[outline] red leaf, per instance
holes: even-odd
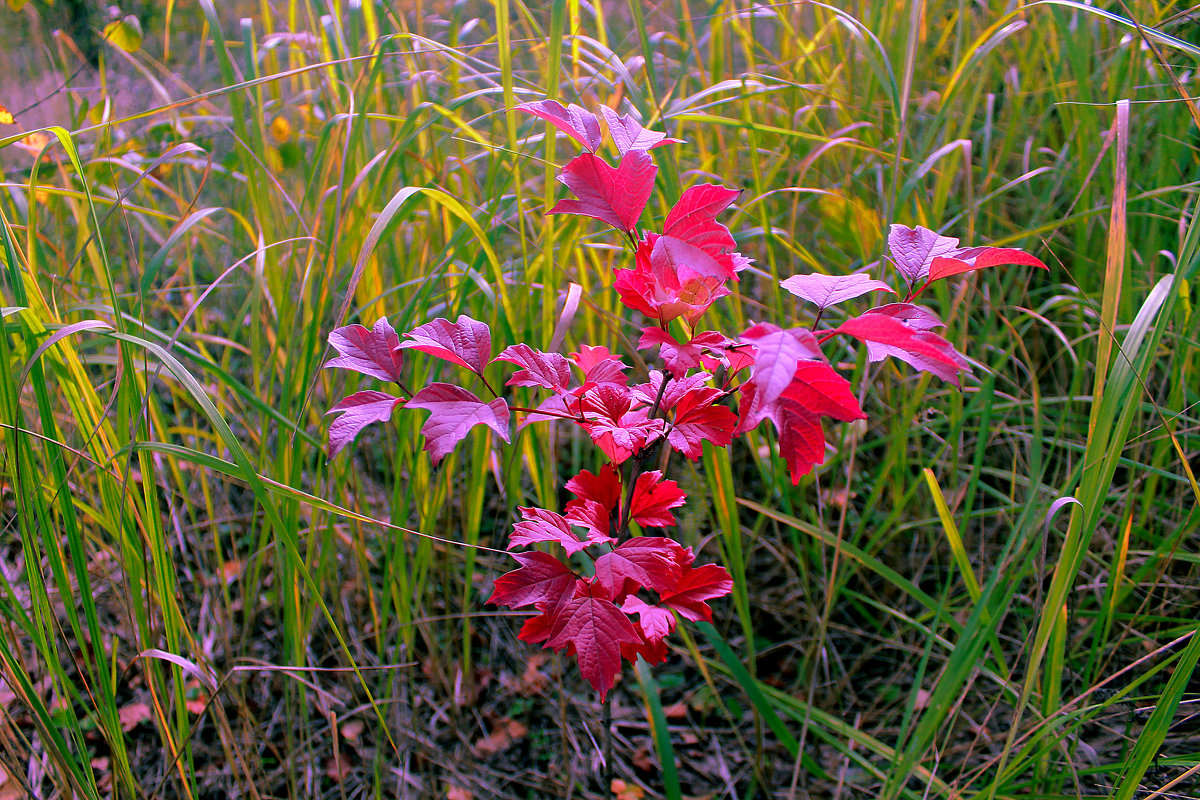
[[[731,442],[734,429],[737,425],[737,417],[729,408],[713,403],[724,394],[715,389],[692,390],[683,395],[675,405],[674,423],[667,437],[672,447],[693,461],[701,457],[703,441],[707,441],[718,447],[725,447]]]
[[[668,214],[664,227],[664,234],[678,238],[715,256],[724,251],[734,250],[736,242],[726,226],[716,221],[716,215],[722,212],[740,195],[740,191],[714,184],[702,184],[687,188]]]
[[[581,345],[579,352],[571,354],[571,360],[584,374],[584,382],[588,384],[611,383],[626,384],[627,378],[623,373],[629,367],[622,360],[620,356],[610,352],[607,347],[598,346]]]
[[[323,367],[348,369],[374,377],[399,383],[401,379],[402,355],[398,348],[399,342],[398,336],[385,317],[381,317],[370,330],[358,324],[338,328],[330,332],[328,339],[330,345],[336,349],[340,355],[328,361]]]
[[[868,418],[861,408],[848,381],[824,362],[801,361],[791,382],[780,396],[796,402],[813,413],[845,421]]]
[[[886,291],[894,294],[893,290],[884,282],[872,279],[864,273],[834,276],[817,273],[810,273],[791,276],[780,283],[781,287],[803,299],[813,303],[823,310],[829,307],[873,291]]]
[[[682,143],[682,140],[666,137],[665,133],[647,130],[631,115],[620,116],[611,108],[601,105],[600,110],[608,126],[609,132],[618,150],[622,156],[627,152],[633,150],[647,151],[667,144]]]
[[[834,332],[849,335],[867,343],[869,359],[874,363],[890,355],[920,370],[930,372],[958,387],[958,371],[969,368],[969,364],[957,353],[949,342],[934,333],[914,330],[893,317],[869,313],[848,320],[838,327]]]
[[[657,169],[646,152],[634,150],[625,154],[615,170],[602,159],[592,154],[581,154],[564,167],[558,178],[575,194],[577,199],[563,199],[548,214],[566,213],[587,216],[600,220],[623,232],[630,232],[634,230],[652,191]]]
[[[496,360],[500,360],[516,364],[525,368],[513,374],[505,385],[530,386],[540,386],[558,392],[567,392],[571,378],[570,365],[566,358],[558,353],[545,353],[534,349],[525,344],[517,344],[509,347],[496,356]]]
[[[431,414],[422,427],[422,432],[427,438],[425,449],[430,452],[432,461],[436,464],[456,446],[475,425],[483,424],[493,429],[505,442],[509,442],[509,409],[504,399],[498,398],[486,404],[467,389],[443,383],[434,383],[419,392],[408,401],[408,407],[429,410]]]
[[[400,343],[398,347],[416,349],[471,370],[477,374],[482,374],[483,369],[491,360],[491,339],[488,325],[461,314],[454,324],[443,318],[438,318],[407,333],[409,340]]]
[[[635,537],[627,540],[610,552],[600,556],[595,563],[595,581],[606,589],[611,597],[619,598],[630,592],[625,581],[631,581],[639,586],[661,592],[674,589],[679,579],[685,551],[676,541],[664,537]]]
[[[638,245],[634,270],[616,270],[614,286],[625,305],[663,323],[682,316],[692,325],[718,299],[730,293],[725,281],[734,276],[732,267],[701,249],[677,238],[648,233]]]
[[[589,531],[586,541],[581,541],[571,529],[571,524],[579,524],[574,520],[570,520],[555,512],[533,507],[517,507],[522,516],[522,521],[515,523],[513,532],[510,536],[508,549],[515,547],[525,547],[542,542],[554,542],[562,546],[569,556],[581,551],[594,544],[615,542],[607,536],[607,518],[603,532],[585,521],[582,526],[588,527]]]
[[[704,601],[727,595],[732,589],[732,581],[727,571],[719,565],[708,564],[698,567],[685,569],[673,591],[660,594],[660,603],[675,610],[684,618],[694,621],[712,621],[712,610]]]
[[[621,644],[639,644],[641,639],[627,615],[610,600],[600,596],[588,595],[575,598],[565,605],[558,615],[546,647],[558,650],[571,646],[574,650],[582,674],[600,694],[602,700],[612,686],[621,667]]]
[[[665,423],[661,418],[650,419],[645,408],[633,408],[632,395],[626,387],[615,384],[601,384],[583,393],[581,407],[586,422],[582,423],[593,440],[612,461],[621,463],[665,431]]]
[[[637,597],[630,595],[620,607],[627,615],[638,614],[639,618],[639,626],[644,637],[649,641],[656,642],[663,639],[673,631],[676,623],[676,619],[670,610],[654,605],[646,603]]]
[[[944,326],[940,319],[929,309],[909,303],[891,303],[869,309],[866,314],[877,314],[894,318],[915,331],[930,331]]]
[[[616,507],[621,497],[621,481],[619,472],[613,464],[605,463],[597,475],[584,470],[566,482],[565,488],[581,500],[592,500],[608,511]]]
[[[637,345],[639,349],[646,349],[655,345],[659,345],[659,354],[667,368],[677,380],[683,377],[687,371],[702,366],[701,356],[706,348],[721,348],[730,341],[719,333],[711,331],[698,334],[686,343],[680,343],[667,331],[655,326],[649,326],[642,329],[642,334]]]
[[[608,535],[611,528],[610,517],[611,509],[605,507],[598,502],[588,499],[577,499],[568,502],[565,508],[564,518],[572,525],[583,527],[587,530],[586,546],[597,544],[616,544],[616,540]]]
[[[382,392],[369,390],[355,393],[345,398],[330,409],[327,414],[337,413],[341,415],[332,422],[329,429],[330,458],[334,457],[366,426],[376,422],[385,422],[389,420],[395,407],[405,401],[401,399]]]
[[[800,477],[810,472],[813,466],[824,462],[826,444],[819,416],[794,402],[782,399],[778,404],[773,418],[779,432],[778,444],[780,455],[785,461],[794,486],[798,484]]]
[[[571,137],[587,149],[594,152],[602,142],[602,135],[599,123],[595,115],[574,103],[566,107],[553,99],[522,104],[517,106],[517,110],[540,117]]]
[[[895,265],[907,283],[911,286],[921,282],[929,273],[930,267],[934,258],[951,254],[958,249],[959,239],[951,237],[945,237],[919,225],[916,229],[894,223],[890,228],[888,243]]]
[[[776,400],[793,380],[799,361],[807,359],[823,359],[818,343],[810,331],[798,328],[783,330],[769,323],[760,323],[747,330],[741,339],[755,347],[755,363],[750,382],[753,386],[753,402],[742,409],[742,419],[734,433],[741,433],[751,429],[759,423],[766,408]]]
[[[518,608],[542,602],[555,601],[573,590],[577,576],[555,557],[539,551],[512,553],[512,557],[520,563],[521,567],[496,578],[492,595],[486,602],[490,604]]]
[[[934,258],[929,268],[929,282],[950,276],[984,268],[1005,265],[1023,265],[1032,266],[1048,270],[1047,265],[1034,256],[1022,250],[1010,248],[976,247],[952,253],[945,257]]]
[[[670,509],[683,505],[686,499],[686,494],[680,490],[676,482],[663,479],[661,471],[655,470],[645,472],[639,475],[634,485],[630,508],[631,517],[638,525],[665,527],[674,525],[676,521]]]

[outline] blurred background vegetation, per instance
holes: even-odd
[[[969,797],[1194,796],[1197,772],[1200,449],[1195,201],[1198,182],[1195,10],[1175,2],[986,4],[961,2],[794,3],[369,0],[125,3],[10,1],[0,8],[0,101],[17,119],[0,127],[0,359],[0,797],[595,797],[599,707],[570,664],[515,641],[522,616],[484,606],[516,505],[558,506],[561,480],[597,462],[590,444],[565,430],[528,428],[508,447],[479,430],[436,470],[429,466],[414,413],[363,434],[351,453],[326,460],[323,411],[359,383],[322,370],[329,329],[386,315],[398,331],[460,312],[488,322],[498,343],[548,347],[568,283],[582,285],[584,301],[564,344],[631,350],[636,328],[607,286],[628,255],[592,221],[545,216],[573,144],[504,109],[544,97],[631,112],[687,144],[656,150],[661,188],[646,214],[654,225],[686,185],[713,181],[745,189],[727,221],[754,267],[711,321],[715,329],[811,321],[776,281],[797,272],[866,270],[891,279],[883,248],[888,223],[922,224],[969,243],[1023,246],[1052,266],[1049,275],[1016,269],[942,282],[926,299],[975,366],[961,392],[897,366],[840,355],[871,420],[830,428],[827,464],[793,488],[764,433],[673,471],[691,497],[678,536],[731,570],[737,587],[711,627],[690,627],[655,671],[627,669],[614,698],[618,773],[628,797]]]

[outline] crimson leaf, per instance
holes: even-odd
[[[810,472],[813,466],[824,462],[826,444],[819,416],[793,401],[780,400],[776,405],[773,417],[779,433],[778,443],[780,454],[787,466],[794,486],[798,484],[800,477]]]
[[[577,577],[560,560],[546,553],[533,551],[522,553],[511,553],[512,557],[522,566],[497,578],[494,582],[493,593],[486,603],[517,608],[541,602],[556,600],[573,588]]]
[[[581,500],[589,500],[597,503],[610,512],[620,502],[621,492],[621,481],[619,472],[613,464],[605,463],[597,475],[584,470],[566,482],[565,488]]]
[[[848,381],[824,362],[800,361],[792,381],[780,396],[796,402],[813,413],[847,422],[856,419],[866,419],[867,415],[863,413]]]
[[[719,565],[709,564],[694,568],[686,568],[672,592],[660,593],[660,603],[677,611],[681,616],[693,621],[712,622],[712,611],[705,601],[727,595],[732,589],[732,581],[727,571]]]
[[[602,555],[595,561],[595,581],[608,591],[610,596],[617,598],[629,593],[626,581],[631,581],[639,586],[661,592],[673,590],[679,580],[684,549],[673,540],[665,537],[635,537],[627,540],[610,552]]]
[[[614,143],[622,156],[627,152],[633,150],[647,151],[668,144],[683,143],[680,139],[667,138],[665,133],[647,130],[631,115],[620,116],[611,108],[601,105],[600,110],[607,124]]]
[[[566,213],[587,216],[600,220],[623,232],[630,232],[634,230],[652,191],[657,169],[646,152],[633,150],[625,154],[615,170],[602,159],[589,153],[581,154],[564,167],[558,179],[574,193],[577,199],[563,199],[548,214]]]
[[[959,239],[942,236],[933,231],[923,227],[912,228],[894,223],[890,228],[888,239],[889,246],[895,265],[907,283],[912,286],[926,278],[934,258],[948,255],[958,249]]]
[[[716,221],[716,215],[725,210],[741,193],[737,190],[714,184],[702,184],[687,188],[669,212],[664,225],[664,234],[681,239],[714,255],[724,250],[731,250],[737,245],[727,227]]]
[[[702,443],[707,441],[718,447],[728,446],[737,425],[737,416],[728,408],[713,402],[724,394],[715,389],[701,389],[686,392],[674,406],[675,414],[674,423],[667,437],[672,447],[692,460],[697,460],[702,454]]]
[[[932,332],[914,330],[893,317],[879,314],[866,313],[843,323],[834,332],[852,336],[868,344],[868,357],[873,362],[878,361],[889,355],[907,363],[919,370],[931,372],[946,381],[959,386],[958,371],[969,368],[968,364],[949,342]]]
[[[371,330],[356,324],[331,330],[328,339],[329,343],[340,355],[328,361],[323,367],[348,369],[381,379],[400,383],[403,355],[399,350],[399,338],[386,317],[380,317]]]
[[[432,412],[421,429],[427,440],[425,449],[430,452],[432,461],[436,464],[456,446],[474,425],[483,424],[494,430],[505,442],[509,442],[509,410],[504,398],[498,398],[486,404],[472,393],[464,388],[443,383],[433,383],[420,391],[408,401],[408,407],[424,409]]]
[[[517,109],[545,120],[580,143],[585,148],[594,152],[602,142],[602,135],[599,123],[595,115],[574,103],[565,107],[554,99],[520,104]]]
[[[500,360],[516,364],[525,368],[513,374],[506,385],[529,386],[540,386],[561,393],[568,389],[571,377],[570,364],[564,356],[558,353],[545,353],[534,349],[525,344],[517,344],[509,347],[496,356],[496,360]]]
[[[569,646],[574,650],[581,673],[599,693],[602,700],[612,686],[621,667],[621,644],[640,644],[641,638],[628,617],[617,605],[605,597],[590,594],[574,598],[559,611],[546,647],[561,650]]]
[[[515,523],[509,542],[508,549],[515,547],[525,547],[541,542],[554,542],[560,544],[570,556],[587,548],[591,543],[581,541],[571,530],[570,524],[561,514],[536,507],[517,507],[522,516],[522,521]]]
[[[895,292],[884,282],[872,279],[864,273],[858,273],[847,275],[827,275],[819,273],[810,273],[791,276],[780,283],[781,287],[801,298],[817,305],[822,311],[829,307],[873,291]]]
[[[454,324],[443,318],[438,318],[407,333],[409,340],[400,343],[398,347],[416,349],[471,370],[477,374],[482,374],[483,369],[491,360],[491,339],[489,326],[462,314]]]
[[[942,257],[934,258],[929,268],[929,282],[953,275],[990,267],[1005,265],[1026,265],[1045,269],[1049,269],[1041,260],[1022,250],[1010,248],[976,247],[954,252]]]
[[[365,390],[353,394],[345,398],[330,409],[327,414],[337,413],[341,415],[330,424],[329,432],[330,458],[336,456],[364,428],[371,423],[388,421],[395,407],[405,401],[384,392]]]
[[[665,527],[675,525],[675,519],[670,509],[683,505],[687,497],[674,481],[663,479],[661,471],[655,470],[642,473],[636,479],[630,504],[630,513],[632,520],[640,525]]]
[[[688,370],[701,366],[701,356],[705,348],[719,348],[728,344],[729,340],[719,333],[711,331],[698,334],[686,343],[680,343],[667,331],[655,326],[649,326],[642,329],[642,334],[637,345],[639,349],[646,349],[655,345],[659,345],[659,354],[667,368],[677,380],[682,378]]]

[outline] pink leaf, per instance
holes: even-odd
[[[600,110],[607,124],[615,145],[622,156],[627,152],[633,150],[647,151],[666,144],[683,143],[680,139],[667,138],[664,133],[647,130],[631,115],[619,115],[609,107],[601,105]]]
[[[740,433],[755,427],[762,418],[763,409],[773,403],[791,382],[801,359],[824,359],[815,338],[810,331],[798,328],[785,331],[770,323],[760,323],[747,330],[742,337],[742,341],[755,345],[755,363],[751,379],[754,401],[750,406],[751,411],[742,411],[742,421],[734,433]]]
[[[421,429],[427,440],[425,449],[430,452],[432,461],[436,464],[456,446],[476,424],[484,424],[494,430],[505,442],[509,442],[509,410],[506,402],[500,397],[486,404],[467,389],[443,383],[434,383],[419,392],[408,401],[408,407],[424,409],[432,412]]]
[[[620,356],[612,353],[605,346],[597,346],[581,345],[579,352],[571,354],[571,360],[584,374],[584,382],[588,384],[611,383],[626,384],[627,378],[623,373],[629,367],[622,360]]]
[[[393,411],[403,400],[383,392],[366,390],[355,393],[345,398],[330,409],[327,414],[337,413],[341,415],[332,422],[329,429],[330,459],[335,456],[366,426],[376,422],[385,422],[389,420]]]
[[[958,372],[970,367],[949,342],[936,334],[929,332],[915,331],[893,317],[877,314],[867,313],[842,323],[834,332],[852,336],[868,344],[868,357],[874,362],[890,355],[909,364],[919,370],[930,372],[955,385],[959,385]]]
[[[590,594],[575,598],[565,605],[558,615],[546,647],[560,650],[569,647],[574,650],[581,673],[599,693],[602,700],[612,686],[621,667],[621,647],[622,643],[639,644],[641,639],[627,615],[610,600],[602,596]]]
[[[673,540],[665,537],[635,537],[627,540],[610,552],[602,555],[595,561],[595,581],[608,591],[611,597],[619,598],[631,591],[626,581],[659,592],[669,591],[675,588],[680,576],[684,549]]]
[[[522,566],[497,578],[494,582],[493,594],[486,603],[516,608],[560,598],[563,594],[573,590],[577,576],[555,557],[539,551],[511,554]]]
[[[716,221],[716,215],[722,212],[740,195],[740,191],[714,184],[702,184],[687,188],[669,213],[664,225],[664,234],[680,239],[707,252],[714,257],[724,251],[734,250],[736,242],[726,226]]]
[[[515,523],[514,528],[509,540],[509,549],[516,547],[525,547],[542,542],[552,542],[560,544],[569,556],[577,553],[607,537],[603,534],[594,537],[589,533],[588,541],[581,541],[571,529],[571,524],[579,524],[574,520],[570,520],[555,512],[537,508],[517,507],[522,516],[522,521]]]
[[[660,603],[677,611],[681,616],[693,621],[712,622],[712,611],[705,601],[713,599],[729,594],[732,589],[732,581],[727,571],[719,565],[709,564],[694,568],[686,568],[672,592],[660,593]]]
[[[812,273],[791,276],[780,283],[783,288],[803,299],[813,303],[823,310],[829,307],[873,291],[895,292],[884,282],[872,279],[864,273],[837,276]]]
[[[670,509],[683,505],[687,495],[680,489],[675,481],[663,479],[661,471],[655,470],[642,473],[636,479],[630,504],[630,514],[633,521],[642,526],[651,526],[666,527],[675,525],[675,518]]]
[[[328,338],[329,343],[340,355],[328,361],[323,367],[348,369],[374,377],[399,383],[401,379],[402,355],[398,348],[399,342],[398,336],[385,317],[381,317],[370,330],[360,325],[345,326],[331,331]]]
[[[525,367],[512,375],[506,385],[529,386],[540,386],[561,393],[567,391],[571,378],[570,365],[566,358],[558,353],[546,353],[536,350],[524,344],[517,344],[509,347],[496,356],[496,360],[506,361]]]
[[[676,621],[670,610],[647,603],[635,596],[630,595],[620,607],[627,615],[638,614],[640,627],[643,635],[647,640],[658,641],[670,634],[675,627]]]
[[[522,104],[516,107],[520,111],[540,117],[574,139],[586,149],[594,152],[602,142],[602,135],[599,123],[595,115],[574,103],[566,107],[553,99]]]
[[[438,318],[407,333],[409,340],[400,343],[398,347],[416,349],[471,370],[477,374],[482,374],[483,369],[491,360],[491,339],[488,325],[461,314],[456,322],[452,323],[443,318]]]
[[[949,276],[985,268],[1004,265],[1019,265],[1032,266],[1048,270],[1047,265],[1034,256],[1022,250],[1010,248],[977,247],[957,251],[946,256],[934,258],[929,269],[929,281],[941,279]]]
[[[650,158],[644,151],[630,151],[624,155],[618,167],[614,169],[599,157],[591,154],[581,154],[564,167],[559,178],[575,195],[577,199],[564,199],[547,213],[553,214],[566,213],[593,217],[623,232],[630,232],[634,230],[652,191],[657,170]]]
[[[570,524],[583,527],[587,530],[585,546],[590,546],[598,544],[616,544],[616,540],[608,535],[611,528],[610,517],[610,509],[595,501],[588,499],[576,499],[567,503],[565,510],[564,517]]]
[[[894,318],[915,331],[930,331],[944,326],[940,319],[929,309],[909,303],[891,303],[869,309],[866,314],[878,314]]]
[[[616,270],[614,286],[625,306],[658,320],[662,325],[682,315],[692,326],[716,300],[730,293],[725,283],[733,274],[724,264],[701,249],[673,237],[649,234],[639,243],[633,270]]]
[[[638,343],[638,349],[646,349],[655,345],[659,345],[659,354],[667,368],[676,379],[683,378],[687,371],[702,366],[701,356],[706,348],[721,348],[730,342],[723,335],[711,331],[698,334],[686,343],[681,344],[667,331],[655,326],[649,326],[642,329],[642,334]]]
[[[958,248],[959,239],[942,236],[933,231],[923,227],[909,228],[903,225],[892,224],[888,239],[889,247],[896,267],[910,287],[920,282],[928,275],[932,261],[936,257],[949,255]]]

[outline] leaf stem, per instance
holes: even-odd
[[[613,747],[612,738],[612,697],[611,692],[603,699],[602,724],[603,758],[604,762],[604,784],[602,788],[605,797],[611,796],[614,768],[612,754]]]

